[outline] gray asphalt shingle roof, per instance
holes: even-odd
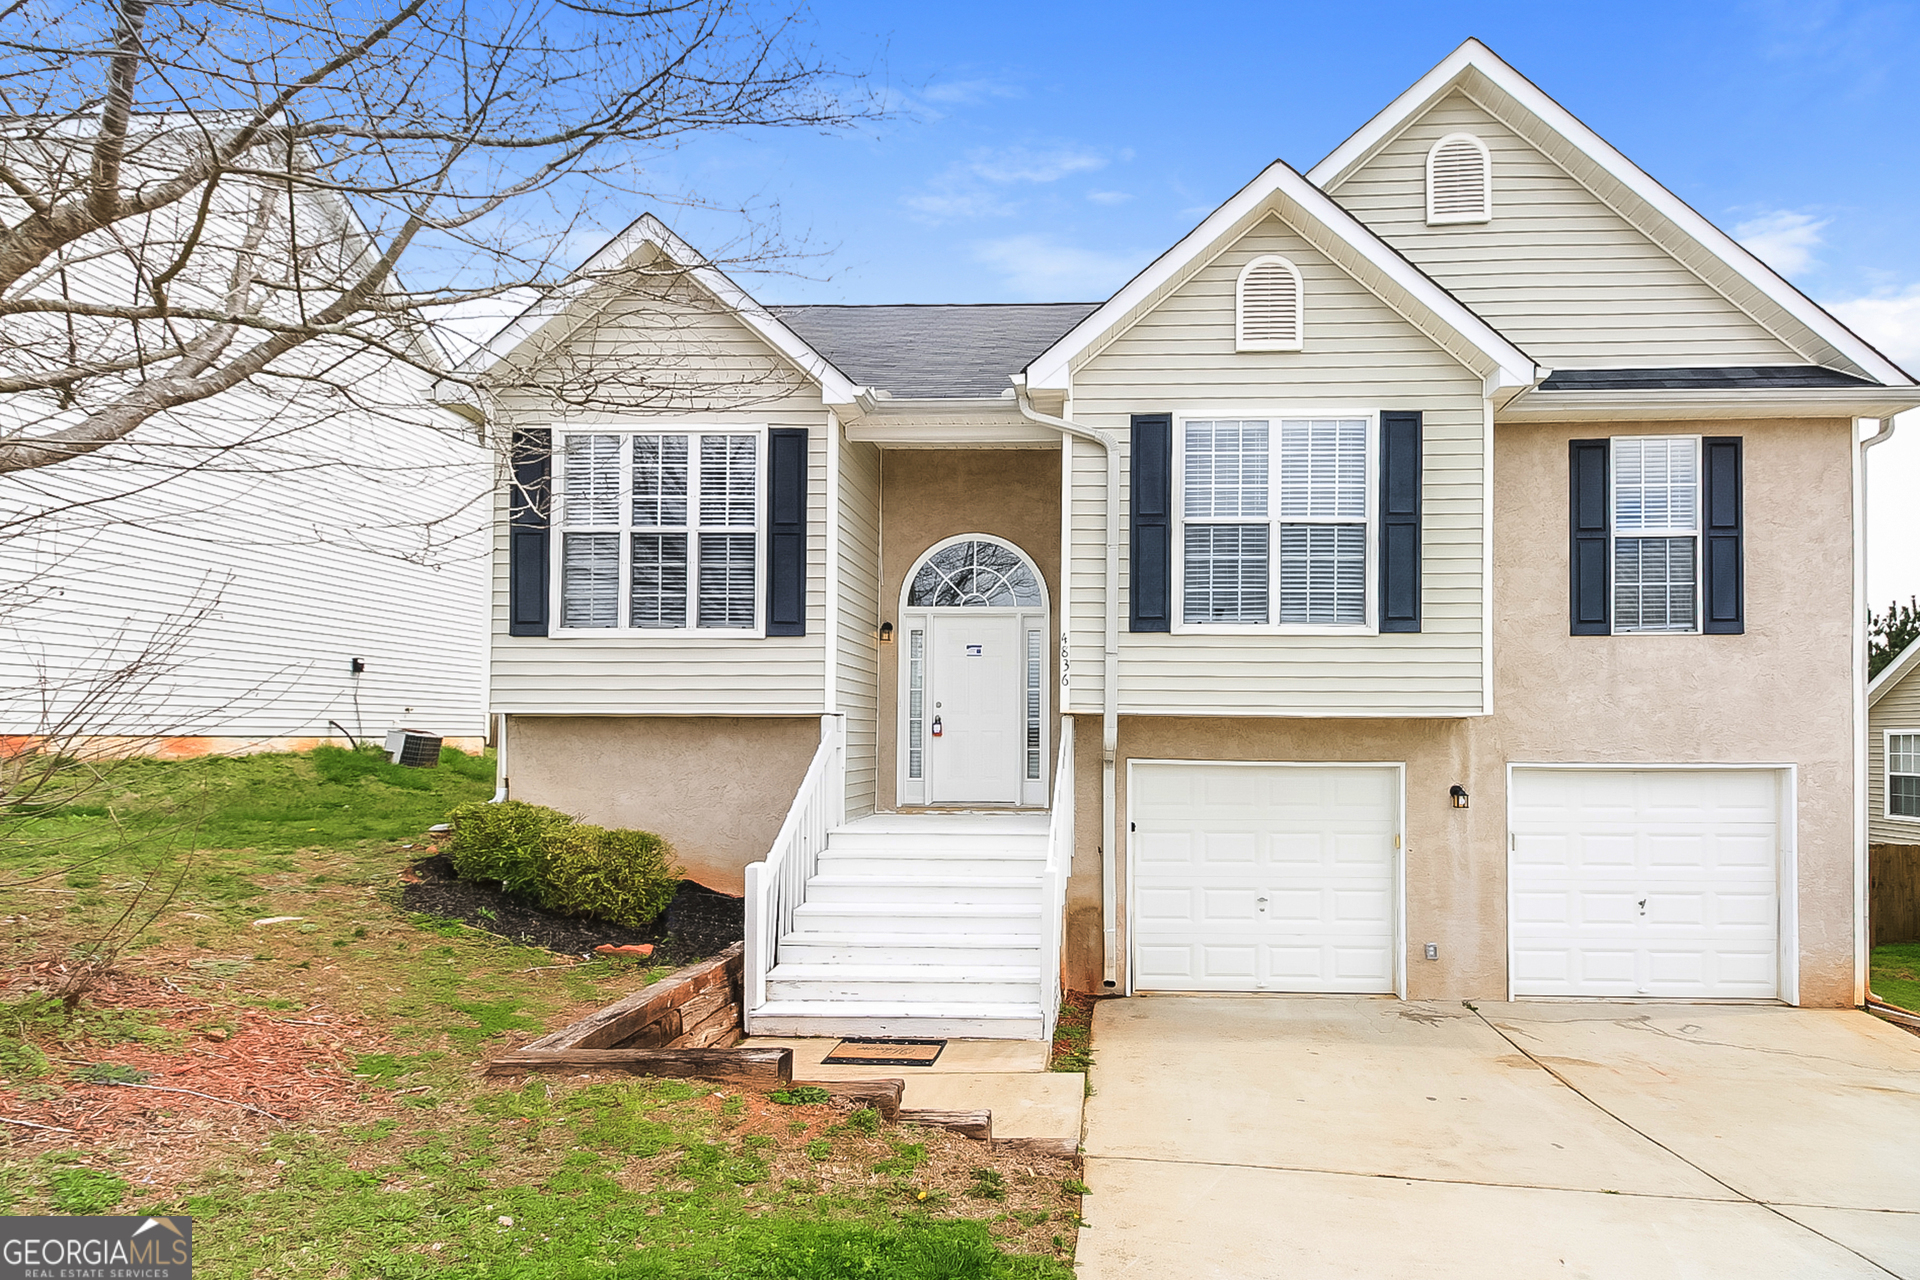
[[[1089,303],[821,306],[769,306],[771,312],[857,384],[883,389],[898,398],[993,398],[1010,388],[1009,378],[1101,304]]]
[[[1776,366],[1557,370],[1540,385],[1543,391],[1778,389],[1811,389],[1880,385],[1874,382],[1821,366]]]

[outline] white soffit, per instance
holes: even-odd
[[[1278,213],[1318,249],[1458,358],[1467,350],[1476,354],[1490,386],[1527,387],[1537,379],[1533,360],[1283,161],[1274,162],[1114,295],[1029,364],[1026,383],[1032,389],[1068,390],[1072,361],[1138,320],[1166,288],[1182,281],[1251,226],[1263,213]]]
[[[649,245],[656,248],[729,309],[774,350],[820,386],[826,404],[851,404],[860,390],[845,375],[653,215],[646,213],[609,241],[580,268],[565,287],[524,311],[465,363],[469,370],[487,372],[550,324],[564,317],[594,287],[594,273],[607,271],[626,262]]]
[[[1806,335],[1889,387],[1917,385],[1912,377],[1626,157],[1479,41],[1471,37],[1309,171],[1306,178],[1321,189],[1333,186],[1456,87],[1471,92],[1476,75],[1509,98],[1621,188],[1631,199],[1619,200],[1598,189],[1595,194],[1725,294],[1727,283],[1714,278],[1725,272],[1804,331]],[[1706,260],[1693,262],[1665,230],[1675,230]],[[1729,293],[1729,300],[1750,309]]]

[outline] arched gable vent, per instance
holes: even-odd
[[[1427,223],[1434,224],[1488,222],[1491,216],[1491,164],[1488,149],[1480,139],[1471,134],[1457,133],[1442,137],[1430,150],[1427,161]]]
[[[1236,288],[1237,349],[1243,351],[1271,351],[1300,350],[1302,346],[1302,282],[1298,269],[1284,257],[1269,255],[1254,259],[1241,271]]]

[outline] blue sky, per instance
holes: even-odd
[[[1638,2],[1529,4],[893,4],[824,0],[813,8],[820,49],[875,76],[901,114],[879,126],[832,136],[793,133],[702,139],[672,157],[660,176],[722,204],[776,207],[785,235],[814,251],[789,274],[741,274],[742,283],[769,303],[1082,300],[1105,297],[1277,156],[1304,171],[1469,35],[1477,36],[1651,173],[1909,366],[1920,366],[1920,139],[1911,70],[1920,54],[1920,4]],[[1871,599],[1920,590],[1920,503],[1879,499]],[[1920,487],[1920,416],[1875,457],[1875,496]],[[720,254],[740,230],[738,215],[660,211],[697,245]]]

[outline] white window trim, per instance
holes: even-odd
[[[1312,408],[1213,409],[1175,413],[1174,423],[1172,491],[1171,584],[1172,634],[1226,635],[1374,636],[1379,634],[1377,585],[1379,524],[1378,497],[1379,411],[1374,409]],[[1363,569],[1365,624],[1292,624],[1186,623],[1184,606],[1185,480],[1185,426],[1188,421],[1264,420],[1277,425],[1282,419],[1361,419],[1366,421],[1366,467],[1365,564]],[[1278,452],[1277,430],[1270,429],[1269,515],[1264,519],[1276,531],[1269,541],[1269,614],[1277,618],[1279,603],[1278,485],[1271,482],[1272,468]]]
[[[1253,258],[1240,272],[1235,283],[1235,326],[1236,352],[1279,352],[1304,350],[1304,277],[1296,265],[1285,256],[1268,254]],[[1294,340],[1288,342],[1252,340],[1245,333],[1245,287],[1247,278],[1255,269],[1278,264],[1292,274],[1294,285]]]
[[[549,570],[550,638],[681,640],[692,638],[715,641],[765,639],[768,541],[768,425],[705,421],[662,420],[554,427],[552,432],[551,499]],[[563,559],[565,535],[569,532],[609,531],[601,526],[570,527],[564,523],[565,501],[564,450],[567,437],[599,435],[750,435],[755,437],[756,471],[754,490],[754,625],[750,628],[644,628],[623,624],[608,628],[564,626]],[[632,465],[631,446],[623,441],[618,502],[623,519],[620,523],[617,618],[630,618]],[[689,619],[698,619],[698,527],[695,496],[689,491]],[[689,450],[689,473],[698,471],[698,441]]]
[[[1705,487],[1703,436],[1680,433],[1640,433],[1608,437],[1607,481],[1608,559],[1608,620],[1611,634],[1621,636],[1677,637],[1703,634],[1703,598],[1705,547],[1704,523]],[[1626,536],[1634,538],[1691,537],[1695,540],[1694,569],[1694,626],[1689,630],[1623,629],[1619,626],[1615,578],[1617,573],[1616,543],[1620,536],[1614,505],[1616,498],[1616,457],[1615,442],[1629,439],[1691,440],[1695,451],[1695,521],[1691,530],[1673,528],[1636,530]]]
[[[1493,214],[1493,183],[1491,153],[1483,139],[1469,132],[1456,132],[1445,135],[1436,141],[1428,151],[1425,164],[1426,188],[1426,221],[1428,225],[1489,224]],[[1483,166],[1483,212],[1476,214],[1437,214],[1434,208],[1434,164],[1439,151],[1448,144],[1460,141],[1469,142],[1480,152]]]
[[[1920,736],[1920,727],[1882,730],[1882,817],[1889,821],[1920,825],[1920,815],[1896,814],[1891,809],[1891,783],[1894,773],[1891,767],[1892,759],[1891,738],[1895,736]],[[1900,776],[1920,776],[1904,774]]]

